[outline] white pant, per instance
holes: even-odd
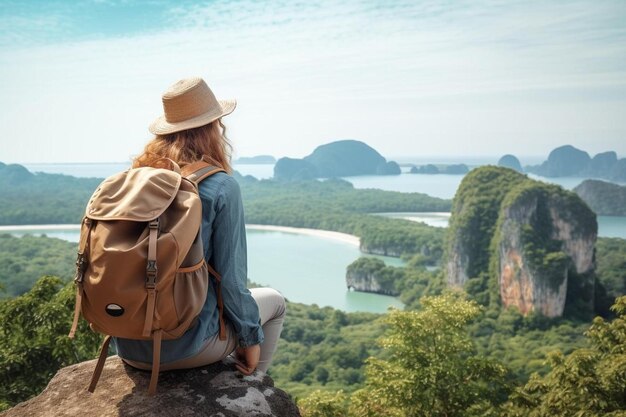
[[[256,369],[266,372],[270,365],[282,330],[286,309],[284,297],[277,291],[271,288],[252,288],[251,293],[258,306],[265,341],[260,346],[261,350],[259,363]],[[207,341],[202,349],[194,356],[161,365],[160,370],[164,371],[169,370],[194,368],[217,362],[229,356],[236,349],[238,338],[231,326],[227,321],[226,332],[226,340],[219,340],[219,335],[215,335]],[[152,370],[152,365],[147,363],[125,360],[130,365],[139,369]]]

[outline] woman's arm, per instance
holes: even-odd
[[[234,178],[229,176],[224,178],[215,203],[215,219],[212,224],[213,229],[211,234],[212,256],[210,260],[212,266],[222,277],[222,293],[225,315],[232,325],[238,337],[239,346],[243,348],[260,344],[263,340],[263,333],[260,323],[258,307],[250,292],[247,288],[247,248],[244,215],[240,189],[238,184]]]

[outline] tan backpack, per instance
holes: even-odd
[[[95,191],[88,204],[82,225],[76,267],[76,304],[74,318],[69,337],[74,336],[81,311],[93,330],[106,335],[89,388],[90,393],[94,391],[106,359],[111,336],[153,341],[152,373],[148,393],[155,394],[158,380],[161,340],[179,338],[193,325],[205,302],[209,285],[209,272],[215,278],[220,321],[220,339],[225,340],[225,331],[220,284],[221,277],[205,262],[201,234],[202,206],[198,191],[200,181],[222,170],[202,161],[185,166],[182,173],[173,161],[167,160],[173,170],[145,167],[128,170],[105,179]]]

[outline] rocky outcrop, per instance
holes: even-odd
[[[601,178],[611,181],[622,182],[626,182],[626,158],[617,159],[617,154],[613,151],[609,151],[596,154],[592,159],[589,154],[570,145],[566,145],[555,149],[548,155],[548,160],[539,165],[526,167],[526,171],[532,173],[546,177],[567,177],[569,176],[591,178]]]
[[[496,269],[501,302],[505,307],[516,306],[522,314],[538,312],[548,317],[560,317],[564,312],[568,287],[568,279],[571,272],[581,276],[589,275],[594,269],[594,246],[596,238],[596,228],[586,229],[578,220],[567,215],[576,207],[565,207],[560,203],[559,198],[536,189],[527,189],[524,195],[519,195],[503,211],[495,237],[497,254]]]
[[[399,166],[394,161],[388,161],[374,149],[363,142],[355,140],[341,140],[319,146],[309,155],[302,159],[282,158],[278,160],[274,169],[274,178],[286,180],[317,178],[326,178],[365,175],[399,175],[401,171]]]
[[[164,372],[160,375],[157,393],[153,398],[147,395],[150,373],[137,370],[124,364],[116,355],[107,359],[100,381],[94,393],[86,391],[95,365],[95,361],[84,362],[61,369],[41,394],[2,413],[2,417],[51,416],[210,416],[218,417],[239,416],[300,416],[297,408],[286,393],[274,387],[271,378],[259,371],[250,376],[244,376],[234,371],[232,364],[219,363],[195,369]]]
[[[619,185],[597,180],[586,180],[573,189],[598,215],[617,216],[626,216],[626,186],[619,186]]]
[[[358,259],[348,266],[346,274],[346,282],[347,288],[356,291],[374,293],[395,296],[399,295],[399,291],[396,289],[395,284],[402,279],[403,271],[397,268],[386,266],[382,260],[375,258],[364,257]]]
[[[578,149],[570,145],[566,145],[556,148],[550,152],[548,159],[539,166],[531,168],[530,171],[538,175],[549,177],[557,177],[576,176],[588,168],[591,159],[588,153]]]
[[[509,154],[506,154],[500,158],[497,164],[499,166],[512,169],[518,172],[523,172],[523,169],[520,162],[518,158],[513,155]]]
[[[497,291],[490,294],[492,301],[497,297],[504,307],[516,306],[523,314],[538,312],[549,317],[562,316],[566,305],[580,300],[567,299],[571,295],[584,298],[586,303],[593,299],[593,294],[594,247],[597,235],[597,223],[595,215],[578,196],[559,187],[530,179],[509,169],[490,167],[482,167],[474,170],[463,180],[454,199],[446,250],[446,272],[449,285],[462,287],[471,284],[467,291],[475,291],[477,298],[491,287]],[[569,291],[574,286],[578,291]]]

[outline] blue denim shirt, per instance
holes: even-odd
[[[217,173],[201,182],[199,190],[203,210],[202,221],[202,236],[205,252],[205,259],[222,277],[222,292],[225,320],[231,324],[238,338],[239,345],[243,347],[262,343],[264,335],[260,324],[258,307],[247,288],[247,252],[245,226],[243,208],[239,186],[233,177],[224,173]],[[199,315],[197,324],[186,332],[180,339],[162,341],[161,363],[166,363],[190,357],[199,352],[206,340],[216,335],[219,330],[218,310],[213,278],[204,305]],[[119,356],[126,359],[147,363],[152,363],[152,342],[119,338],[113,338]]]

